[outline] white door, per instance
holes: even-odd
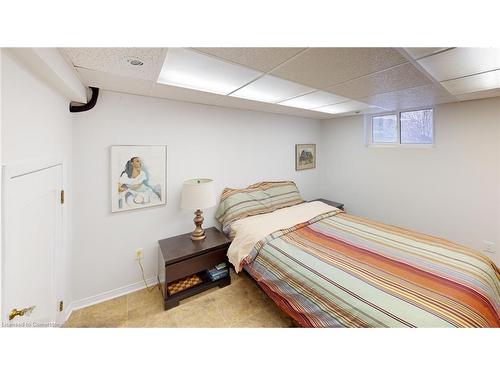
[[[7,326],[50,326],[58,321],[60,291],[57,286],[63,281],[60,279],[62,262],[62,204],[61,200],[62,178],[62,164],[57,164],[36,170],[22,170],[17,173],[4,172],[4,240],[2,266],[2,325]],[[14,313],[28,309],[24,315]]]

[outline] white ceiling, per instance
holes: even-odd
[[[83,67],[87,69],[131,78],[155,81],[157,80],[167,52],[167,48],[68,48],[63,50],[65,51],[75,67]],[[143,67],[134,67],[126,61],[128,57],[138,58],[144,62]]]
[[[86,85],[114,91],[226,107],[287,114],[304,117],[322,119],[361,113],[373,113],[496,96],[500,96],[500,50],[480,48],[440,48],[190,48],[186,49],[146,48],[66,48],[62,49]],[[184,68],[199,81],[192,83],[182,81],[182,75],[173,76]],[[204,81],[221,86],[219,91],[200,86]],[[127,61],[131,58],[142,60],[143,66],[133,66]]]

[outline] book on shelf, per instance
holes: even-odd
[[[223,272],[227,272],[228,268],[226,266],[224,262],[223,265],[224,266],[219,265],[215,266],[215,267],[208,270],[208,272],[213,273]]]
[[[222,279],[228,276],[228,272],[216,275],[213,276],[209,274],[209,276],[212,281],[216,281],[217,280]]]
[[[213,271],[209,270],[208,271],[209,275],[214,276],[222,275],[226,275],[228,272],[228,270]]]
[[[215,269],[219,270],[226,269],[226,263],[224,262],[222,263],[221,263],[215,266]]]
[[[207,270],[208,275],[210,278],[210,279],[214,281],[225,277],[227,276],[229,272],[227,268],[217,269],[218,268],[214,268]]]

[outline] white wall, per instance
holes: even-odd
[[[196,177],[207,177],[215,180],[218,194],[225,187],[243,187],[258,181],[292,179],[296,182],[305,199],[318,198],[322,149],[318,149],[319,163],[317,169],[295,172],[294,147],[296,143],[319,143],[320,127],[319,121],[287,116],[208,106],[102,91],[95,108],[90,111],[74,115],[73,147],[75,200],[74,207],[74,253],[72,274],[74,278],[74,296],[76,301],[142,281],[137,263],[134,259],[134,250],[140,247],[144,249],[144,262],[147,278],[155,276],[157,268],[157,240],[193,230],[193,212],[179,209],[182,181]],[[110,209],[110,146],[122,144],[167,144],[167,206],[111,214]],[[215,207],[205,210],[205,228],[214,225]]]
[[[69,215],[71,207],[71,194],[70,179],[72,147],[72,118],[68,109],[69,101],[44,83],[40,81],[34,76],[7,51],[3,50],[1,56],[1,74],[2,78],[1,91],[1,104],[2,108],[1,119],[2,130],[1,149],[1,159],[3,165],[20,162],[53,158],[60,158],[64,160],[64,187],[68,198],[63,209],[64,221],[64,260],[67,270],[70,263],[71,235],[71,216]],[[63,297],[65,301],[70,301],[69,275],[65,274],[66,283],[57,287],[65,289]]]
[[[7,51],[2,54],[2,71],[3,75],[2,92],[3,111],[2,115],[3,129],[3,147],[2,154],[4,163],[45,158],[60,155],[71,157],[71,115],[68,108],[70,102],[32,75],[24,66],[18,63]]]
[[[324,121],[320,159],[323,166],[323,196],[345,203],[349,213],[435,235],[482,250],[484,240],[496,242],[497,254],[488,256],[500,263],[500,97],[453,104],[438,105],[435,109],[435,147],[422,149],[410,148],[378,148],[365,146],[363,116],[347,117]]]

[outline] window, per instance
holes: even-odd
[[[426,109],[424,110],[401,112],[400,115],[401,139],[401,144],[433,144],[433,109]]]
[[[376,145],[433,145],[433,109],[428,109],[402,111],[394,113],[379,115],[375,115],[371,116],[367,128],[369,135],[369,144]]]
[[[397,119],[396,115],[386,115],[382,116],[372,116],[372,143],[396,143],[398,139],[397,124]]]

